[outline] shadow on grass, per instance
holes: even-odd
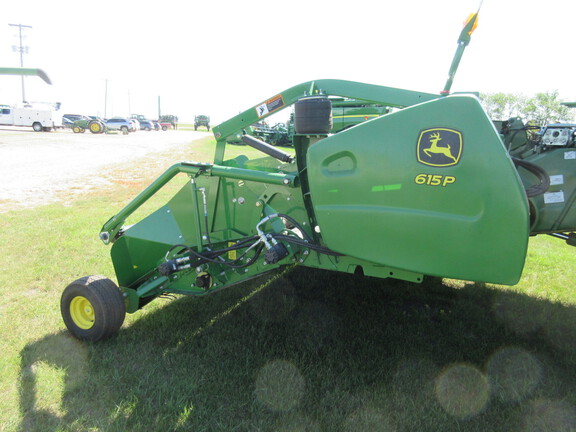
[[[203,298],[183,298],[145,314],[111,340],[96,344],[82,344],[63,332],[30,344],[22,352],[20,391],[22,431],[91,430],[212,431],[576,431],[576,309],[473,283],[452,289],[437,278],[415,285],[297,267],[261,290],[262,279]],[[46,386],[42,384],[42,369],[48,367],[62,372],[60,409],[43,408]]]

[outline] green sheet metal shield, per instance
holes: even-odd
[[[518,281],[524,264],[529,228],[527,199],[517,173],[494,127],[476,98],[468,96],[451,96],[411,107],[367,122],[319,141],[309,148],[307,156],[310,190],[315,214],[324,240],[329,248],[344,254],[379,264],[431,275],[478,281],[513,284]]]

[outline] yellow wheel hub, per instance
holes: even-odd
[[[70,314],[72,319],[76,325],[80,328],[84,330],[90,329],[94,324],[95,316],[94,309],[90,301],[86,298],[82,296],[78,296],[73,298],[70,304]]]

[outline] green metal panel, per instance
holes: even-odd
[[[576,172],[574,168],[576,164],[576,150],[572,147],[569,148],[551,148],[544,152],[529,157],[524,159],[543,168],[550,177],[551,183],[546,193],[531,198],[533,219],[532,233],[544,233],[568,231],[573,231],[576,226],[576,208],[574,204],[576,200]],[[524,169],[518,170],[527,188],[538,181],[534,176]]]
[[[198,206],[194,199],[193,185],[189,183],[182,188],[168,203],[136,224],[126,228],[124,233],[114,243],[111,250],[111,255],[119,284],[125,287],[130,287],[145,275],[160,264],[169,248],[176,244],[185,244],[202,245],[201,236],[198,232],[199,228]]]
[[[349,100],[342,101],[332,102],[332,113],[333,127],[331,132],[334,133],[371,119],[378,117],[390,111],[388,107],[375,104],[362,103],[361,101]]]
[[[468,96],[452,96],[414,106],[367,122],[313,144],[307,154],[308,178],[315,215],[326,245],[335,251],[372,262],[425,274],[471,280],[511,284],[518,282],[524,264],[528,234],[528,205],[522,185],[497,133],[476,98]]]

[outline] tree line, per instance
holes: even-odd
[[[535,126],[542,126],[553,123],[568,123],[573,122],[574,116],[574,111],[570,108],[562,104],[558,99],[558,91],[548,91],[550,92],[537,93],[533,96],[527,96],[520,94],[504,93],[482,94],[480,96],[481,103],[491,119],[496,120],[506,120],[513,117],[519,117],[523,120],[525,124],[529,123]]]

